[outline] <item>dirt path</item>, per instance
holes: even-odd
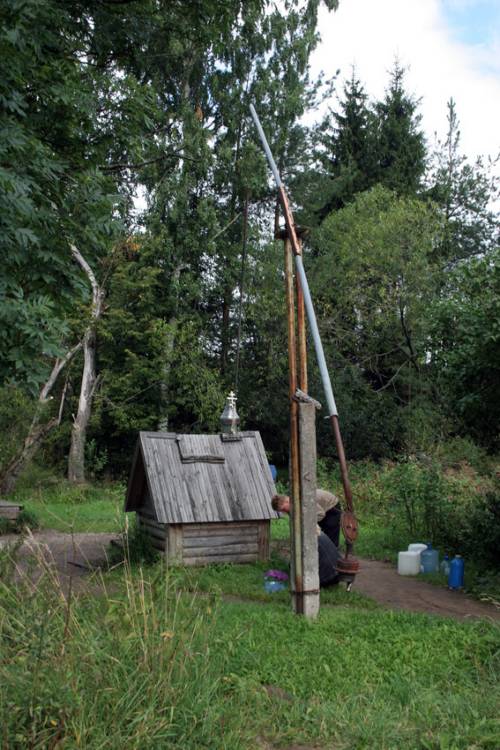
[[[361,560],[361,570],[356,579],[353,589],[370,597],[386,608],[446,616],[461,620],[477,618],[487,618],[500,622],[500,611],[491,605],[477,601],[460,592],[455,592],[428,583],[421,578],[403,577],[398,575],[396,569],[389,564],[371,560]],[[19,562],[21,569],[26,568],[30,559],[41,554],[45,560],[53,560],[57,568],[64,589],[71,577],[76,584],[85,585],[84,576],[106,561],[110,542],[117,535],[97,533],[76,534],[72,535],[54,531],[35,532],[32,537],[25,540],[19,551]],[[19,541],[19,537],[3,535],[0,539],[0,547]]]
[[[500,622],[500,611],[491,605],[471,598],[459,591],[451,591],[443,587],[428,583],[420,577],[399,576],[396,569],[391,564],[370,560],[361,560],[361,570],[356,579],[353,589],[372,598],[381,604],[391,609],[425,613],[451,617],[461,620],[475,618],[489,618]]]
[[[117,534],[93,533],[80,533],[70,534],[49,530],[40,532],[36,532],[23,541],[16,555],[17,564],[20,575],[29,569],[30,579],[37,581],[37,569],[41,575],[44,561],[55,564],[62,587],[66,592],[71,578],[73,582],[73,589],[86,588],[86,581],[84,577],[106,563],[111,540],[117,538]],[[0,549],[5,546],[18,544],[20,540],[19,536],[13,535],[0,536]],[[33,567],[33,559],[39,560],[34,571]]]

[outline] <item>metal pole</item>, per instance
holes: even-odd
[[[284,249],[285,279],[288,333],[289,383],[290,423],[290,479],[292,503],[291,514],[292,547],[293,553],[292,566],[294,606],[296,613],[303,613],[303,589],[302,550],[301,507],[300,478],[299,435],[298,420],[299,422],[298,404],[293,398],[297,388],[297,351],[295,329],[294,289],[293,278],[293,266],[291,246],[289,240],[285,238]]]
[[[257,114],[254,107],[250,103],[250,110],[261,139],[263,146],[278,187],[278,193],[284,214],[286,227],[295,257],[296,268],[302,290],[310,328],[312,334],[317,358],[328,408],[329,416],[338,414],[332,389],[316,318],[308,283],[302,261],[302,252],[297,236],[292,215],[279,173]]]
[[[278,194],[284,216],[286,227],[295,257],[296,268],[302,289],[310,328],[312,335],[329,415],[331,419],[338,454],[345,497],[348,510],[352,517],[352,493],[348,477],[344,450],[338,422],[338,414],[323,349],[309,287],[302,260],[302,251],[297,236],[291,211],[286,193],[264,132],[254,106],[250,103],[250,111],[256,126],[278,189]],[[355,525],[355,518],[347,519]],[[357,526],[353,534],[357,534]]]
[[[298,346],[299,358],[298,368],[299,366],[298,381],[299,387],[304,393],[308,392],[307,352],[307,342],[305,320],[305,313],[304,298],[301,285],[297,276],[296,279],[297,322]],[[301,246],[300,231],[299,233],[299,242]]]

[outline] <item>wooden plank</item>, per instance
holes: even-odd
[[[222,444],[219,435],[193,435],[187,434],[177,436],[178,448],[182,461],[191,463],[199,461],[213,463],[223,463],[225,459]]]
[[[237,442],[221,444],[219,436],[190,436],[194,439],[205,438],[218,441],[226,459],[224,464],[198,463],[182,464],[176,440],[152,433],[141,433],[141,437],[148,482],[154,502],[157,519],[162,523],[226,522],[263,519],[276,517],[270,506],[273,486],[259,433],[248,432]]]
[[[195,524],[186,524],[184,527],[184,536],[188,538],[200,536],[209,536],[213,535],[220,536],[247,536],[258,537],[258,521],[254,524],[242,523],[235,522],[226,524],[207,523]]]
[[[258,545],[258,535],[207,535],[192,537],[185,537],[183,546],[185,550],[194,547],[204,547],[202,546],[212,547],[223,544],[229,545],[233,544],[250,543]]]
[[[16,520],[19,515],[21,511],[21,507],[4,507],[6,506],[0,508],[0,517],[4,518],[8,520]]]
[[[209,564],[228,563],[235,563],[239,564],[252,563],[257,561],[257,554],[240,554],[238,555],[221,555],[208,558],[206,556],[185,558],[183,564],[187,566],[200,566]]]
[[[171,524],[168,526],[167,541],[167,553],[169,561],[174,564],[183,564],[183,527],[179,524]]]
[[[140,510],[136,513],[142,517],[153,520],[158,523],[160,523],[157,519],[156,515],[153,510],[144,506],[140,508]]]
[[[201,545],[194,547],[184,548],[184,556],[205,556],[209,557],[224,554],[251,553],[258,554],[258,546],[257,542],[246,543],[220,544],[211,546],[207,545]]]
[[[258,559],[261,561],[265,561],[269,559],[270,553],[270,521],[266,521],[259,524],[258,531]]]
[[[144,515],[141,513],[139,513],[138,516],[139,521],[142,523],[159,529],[166,530],[167,525],[159,522],[155,519],[149,516]]]
[[[165,531],[159,530],[153,527],[149,527],[141,524],[141,528],[152,538],[156,539],[161,540],[165,543],[167,536]]]

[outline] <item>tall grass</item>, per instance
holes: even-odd
[[[3,647],[0,668],[0,717],[2,746],[8,748],[82,747],[87,748],[131,748],[208,747],[215,723],[220,719],[213,700],[221,678],[214,675],[214,663],[209,659],[211,638],[216,606],[212,598],[194,596],[171,590],[169,577],[160,566],[147,580],[141,570],[133,575],[128,564],[123,565],[121,579],[114,577],[110,589],[102,577],[93,578],[89,592],[76,596],[70,591],[64,592],[52,567],[39,556],[35,566],[42,573],[35,586],[29,574],[22,574],[14,586],[12,580],[15,568],[4,556],[2,581],[0,585],[0,637]],[[221,747],[240,747],[239,740],[230,739],[230,743]],[[227,725],[228,738],[240,729]]]
[[[497,709],[500,701],[500,630],[490,623],[460,623],[438,618],[366,609],[359,599],[330,600],[342,605],[323,607],[317,623],[292,616],[286,596],[256,603],[224,598],[241,579],[240,592],[253,584],[262,589],[262,571],[251,566],[226,566],[214,572],[168,569],[160,564],[146,570],[125,563],[111,573],[89,579],[83,592],[76,594],[73,584],[63,590],[52,567],[39,558],[33,571],[21,572],[5,552],[0,555],[0,743],[5,749],[87,748],[248,750],[277,748],[299,743],[338,749],[453,748],[499,748],[500,732]]]

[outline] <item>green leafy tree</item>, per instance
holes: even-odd
[[[435,371],[435,379],[439,382],[445,408],[455,421],[456,429],[459,434],[467,433],[490,448],[498,448],[500,415],[500,254],[497,248],[486,256],[462,262],[446,275],[446,285],[432,312],[432,366]]]
[[[96,55],[93,42],[96,28],[92,14],[94,3],[69,4],[58,0],[6,0],[2,7],[2,27],[0,33],[0,126],[2,133],[0,183],[0,248],[4,260],[1,284],[0,325],[1,380],[19,383],[35,393],[50,371],[54,357],[62,353],[70,331],[68,322],[75,305],[88,294],[70,254],[70,242],[78,245],[92,266],[107,254],[121,223],[129,190],[114,165],[139,147],[138,120],[148,112],[148,98],[130,76],[119,77],[113,56]]]
[[[339,402],[352,403],[345,410],[343,418],[352,423],[346,430],[351,452],[359,456],[361,442],[369,454],[371,443],[381,451],[402,446],[410,437],[404,423],[420,404],[432,396],[427,369],[428,334],[427,329],[427,311],[437,288],[438,280],[431,259],[439,225],[436,213],[417,199],[398,197],[380,185],[360,195],[353,203],[329,216],[313,236],[312,243],[316,256],[312,264],[311,277],[320,323],[334,372],[343,371]],[[385,424],[386,445],[374,434]],[[374,423],[373,414],[378,414],[382,421]]]

